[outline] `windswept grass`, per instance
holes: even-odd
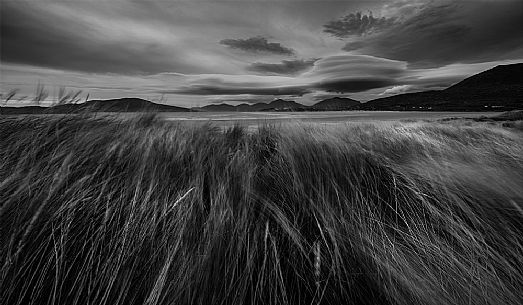
[[[523,135],[519,131],[490,126],[464,126],[430,123],[399,123],[388,127],[362,124],[328,128],[309,125],[262,127],[252,134],[237,126],[222,131],[209,125],[176,125],[146,117],[126,121],[76,116],[48,117],[0,118],[0,254],[1,260],[0,299],[3,304],[398,304],[520,304],[523,300]]]

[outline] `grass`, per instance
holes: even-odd
[[[458,124],[470,126],[477,125],[484,125],[482,124],[476,124],[476,122],[480,122],[485,123],[492,125],[504,127],[518,130],[523,131],[523,110],[511,110],[513,111],[504,112],[491,116],[483,116],[471,118],[454,117],[439,119],[438,122],[441,123],[445,123],[449,122],[453,124]]]
[[[472,126],[433,123],[353,124],[342,127],[324,127],[312,125],[265,126],[252,133],[238,126],[222,130],[209,125],[187,125],[162,122],[150,116],[127,120],[78,116],[6,118],[0,118],[0,258],[0,304],[428,304],[520,304],[523,298],[523,134],[518,130],[486,125]]]

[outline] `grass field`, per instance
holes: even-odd
[[[523,294],[523,133],[517,129],[477,123],[469,127],[455,123],[404,122],[385,125],[360,123],[331,127],[301,124],[278,127],[264,126],[251,133],[238,126],[224,130],[208,125],[190,125],[160,121],[151,116],[130,120],[66,116],[50,117],[0,118],[0,254],[1,260],[0,299],[3,304],[399,304],[522,304]]]

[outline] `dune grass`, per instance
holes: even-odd
[[[332,127],[301,125],[276,127],[265,126],[252,133],[238,126],[222,130],[209,125],[187,125],[162,122],[150,116],[127,120],[77,116],[0,118],[0,299],[3,304],[518,304],[523,301],[523,133],[494,126],[465,126],[431,123],[398,123],[387,126],[360,124]]]

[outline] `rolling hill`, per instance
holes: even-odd
[[[198,111],[221,112],[248,112],[271,111],[306,111],[309,107],[301,104],[294,101],[285,100],[281,99],[277,99],[267,103],[262,103],[248,104],[244,103],[236,106],[224,103],[220,104],[216,104],[204,106],[200,108],[191,108]]]
[[[90,100],[84,103],[76,104],[65,104],[48,107],[35,106],[19,107],[4,107],[0,108],[0,114],[37,114],[41,113],[52,114],[62,114],[84,112],[188,112],[192,110],[186,108],[168,105],[154,103],[145,99],[135,98],[119,98],[121,99],[99,100]]]
[[[446,89],[437,91],[430,91],[402,94],[373,100],[360,105],[357,109],[366,110],[424,110],[457,111],[471,111],[494,110],[505,111],[523,108],[523,62],[518,64],[500,65],[493,68],[472,76]]]
[[[350,109],[356,106],[360,105],[360,102],[349,98],[334,97],[332,98],[326,99],[319,102],[311,106],[314,110],[345,110]]]
[[[311,106],[304,105],[293,101],[277,99],[269,103],[261,103],[249,104],[245,103],[235,106],[226,103],[209,105],[199,108],[192,108],[198,111],[221,112],[249,112],[272,111],[317,111],[348,110],[355,106],[360,105],[360,102],[349,98],[335,97],[323,100]]]

